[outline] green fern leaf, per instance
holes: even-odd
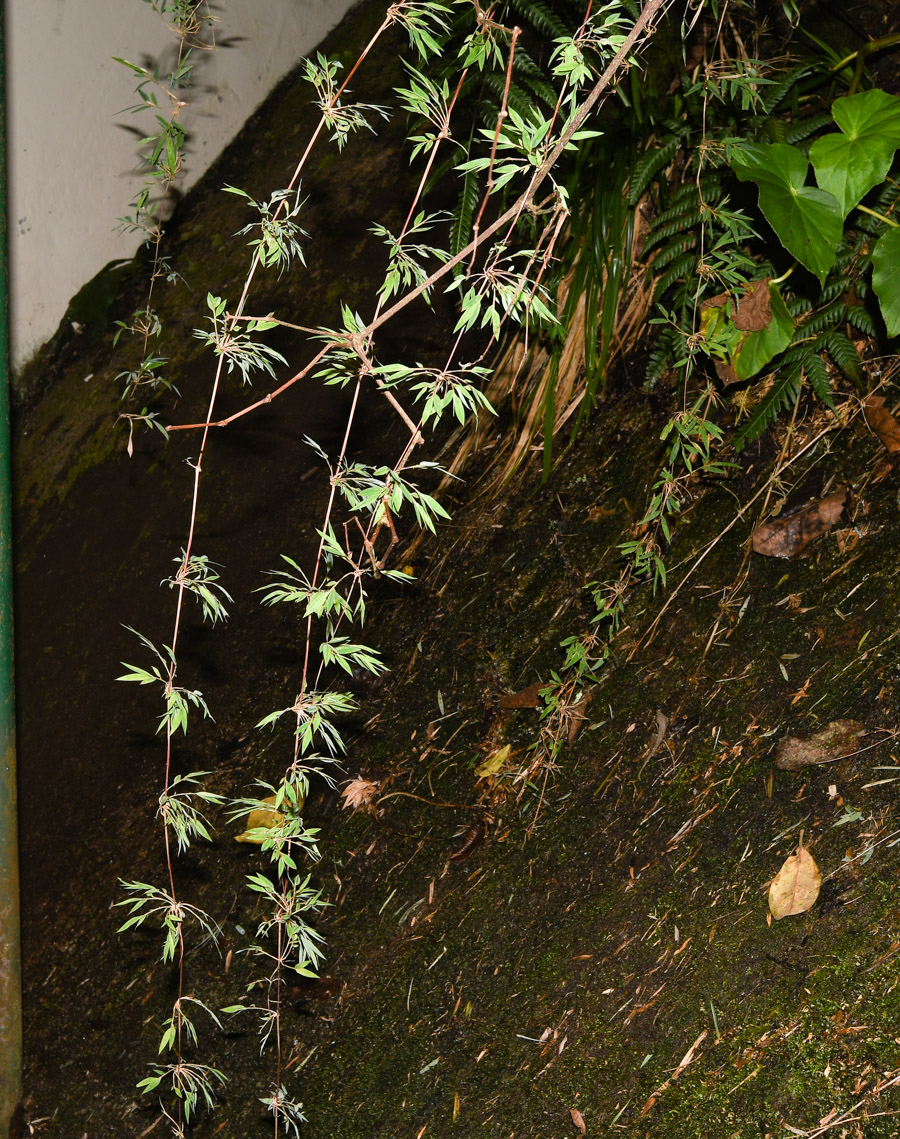
[[[834,329],[826,334],[823,338],[824,346],[834,362],[844,375],[855,384],[859,383],[862,377],[861,362],[856,348],[852,341],[840,330]]]
[[[512,6],[522,18],[523,22],[527,22],[536,30],[546,36],[559,37],[570,35],[571,31],[547,5],[540,0],[513,0]]]
[[[833,120],[831,114],[823,112],[794,122],[786,133],[784,141],[794,145],[805,140],[824,127],[832,125]]]
[[[791,92],[793,87],[807,74],[813,69],[808,63],[804,63],[786,74],[781,80],[776,82],[763,91],[762,104],[767,114],[771,115],[780,105]]]
[[[799,394],[802,380],[802,372],[798,369],[783,369],[770,390],[753,410],[749,418],[736,435],[734,442],[735,450],[740,452],[746,444],[756,440],[775,419],[781,410],[794,402]]]
[[[681,140],[680,135],[670,139],[663,145],[643,155],[636,165],[631,180],[629,195],[629,205],[635,206],[651,181],[672,159],[680,146]]]
[[[874,339],[877,335],[875,324],[868,310],[862,305],[849,305],[847,308],[846,319],[849,324],[864,335]]]
[[[806,377],[817,396],[831,411],[836,411],[830,385],[827,366],[819,353],[811,352],[804,366]]]
[[[654,292],[654,300],[658,301],[670,287],[678,281],[693,273],[696,263],[696,253],[691,250],[672,263],[668,270],[657,283]]]
[[[469,171],[464,175],[462,191],[453,214],[450,236],[450,253],[454,256],[462,250],[469,243],[474,213],[478,201],[479,183],[477,172]]]

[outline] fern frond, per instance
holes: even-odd
[[[786,299],[786,306],[796,325],[801,315],[812,311],[812,303],[808,298],[799,296]]]
[[[657,246],[673,237],[683,237],[699,227],[703,218],[703,214],[699,206],[690,211],[678,211],[675,216],[662,225],[655,225],[644,246],[645,255]]]
[[[665,374],[671,366],[681,346],[683,339],[678,330],[668,324],[659,335],[653,348],[650,353],[645,373],[644,387],[646,391],[654,386]]]
[[[783,369],[769,391],[754,409],[735,437],[734,442],[735,450],[740,452],[746,444],[755,441],[775,419],[781,410],[793,403],[799,394],[802,381],[802,373],[800,369]]]
[[[629,194],[629,204],[634,207],[649,184],[659,171],[669,164],[681,144],[681,138],[677,136],[668,140],[665,144],[643,155],[636,164],[631,179]]]
[[[475,209],[478,202],[479,188],[478,172],[469,170],[464,176],[462,189],[456,207],[453,212],[450,235],[450,253],[454,256],[462,250],[469,241]]]
[[[831,114],[823,112],[800,120],[796,120],[786,132],[784,141],[795,145],[807,139],[813,134],[826,126],[832,125],[833,120]]]
[[[818,353],[813,351],[809,355],[804,366],[805,375],[818,398],[834,413],[835,407],[830,385],[827,366],[822,358]]]
[[[892,209],[900,195],[900,182],[894,180],[890,180],[885,183],[884,187],[875,202],[875,209],[880,213],[886,213]]]
[[[657,283],[654,292],[654,300],[658,301],[671,286],[692,272],[696,264],[696,253],[692,250],[685,254],[671,265],[668,270]]]
[[[541,0],[512,0],[511,6],[517,11],[524,21],[528,23],[537,31],[546,36],[561,37],[571,34],[571,29],[567,27],[551,9]]]
[[[557,93],[547,79],[545,73],[532,58],[528,53],[517,52],[514,62],[514,74],[521,79],[522,83],[534,92],[534,94],[546,104],[551,107],[555,106],[557,98]]]
[[[798,340],[805,340],[827,331],[843,321],[845,317],[845,303],[838,301],[819,309],[815,310],[797,326],[796,336]]]
[[[820,303],[827,306],[846,295],[852,284],[852,276],[842,274],[835,278],[828,280],[822,290],[820,298]]]
[[[835,329],[830,331],[822,338],[824,347],[836,365],[844,375],[854,383],[858,385],[862,377],[861,362],[856,348],[852,341],[841,330]]]
[[[804,63],[793,69],[784,75],[781,80],[774,82],[770,87],[763,89],[761,102],[767,114],[771,115],[791,92],[793,87],[812,69],[808,63]]]
[[[877,335],[875,324],[868,310],[862,305],[855,304],[847,306],[846,319],[848,323],[866,336],[875,339]]]
[[[658,254],[652,259],[653,270],[658,273],[680,258],[689,250],[693,250],[694,240],[694,234],[681,232],[676,237],[659,250]],[[692,251],[691,256],[695,256]]]
[[[484,77],[484,88],[494,96],[494,100],[488,100],[482,105],[481,112],[482,121],[487,128],[492,130],[496,127],[498,107],[502,101],[506,84],[505,76],[494,73],[490,73]],[[512,82],[507,93],[507,105],[513,109],[526,120],[530,118],[534,104],[528,93],[521,88],[518,83]]]

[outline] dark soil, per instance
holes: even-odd
[[[292,986],[282,1037],[288,1080],[305,1106],[309,1139],[441,1136],[554,1139],[586,1133],[736,1139],[794,1134],[886,1138],[897,1134],[900,911],[894,692],[900,675],[897,471],[875,480],[880,446],[856,418],[789,471],[796,496],[813,499],[830,479],[853,488],[852,518],[791,560],[748,555],[748,539],[765,497],[731,523],[763,486],[785,437],[772,438],[723,484],[693,487],[672,543],[668,593],[635,588],[611,660],[590,695],[585,726],[554,770],[523,790],[509,779],[477,780],[474,768],[504,743],[521,758],[540,732],[536,709],[501,710],[500,696],[546,680],[562,663],[561,639],[584,630],[592,614],[586,584],[617,575],[617,544],[633,534],[655,474],[670,395],[658,392],[651,411],[634,375],[625,376],[544,483],[528,464],[505,488],[484,493],[490,449],[448,500],[454,519],[410,553],[416,583],[377,588],[366,636],[394,669],[380,689],[362,689],[344,774],[377,778],[385,798],[378,816],[342,811],[325,785],[312,794],[305,815],[322,833],[313,879],[329,903],[317,924],[328,945],[323,980]],[[160,644],[170,636],[173,595],[164,585],[186,533],[194,435],[138,436],[136,457],[126,458],[115,375],[128,366],[128,347],[112,352],[110,332],[98,330],[96,346],[64,345],[18,424],[18,662],[27,1111],[32,1133],[48,1139],[106,1139],[167,1133],[156,1102],[135,1089],[152,1062],[177,981],[152,928],[118,935],[120,880],[166,880],[157,805],[164,760],[152,694],[114,681],[121,660],[145,662],[127,623]],[[347,410],[343,393],[296,388],[212,438],[197,548],[219,563],[235,612],[224,628],[190,623],[179,655],[181,675],[206,695],[216,722],[195,720],[177,755],[181,771],[209,770],[212,790],[237,796],[281,775],[291,739],[252,726],[294,697],[303,628],[289,607],[261,608],[254,593],[284,553],[307,565],[328,484],[303,435],[334,448]],[[259,196],[282,182],[311,121],[308,87],[287,81],[175,217],[171,250],[187,280],[163,301],[180,400],[166,415],[181,423],[202,419],[211,368],[189,333],[207,288],[234,296],[245,253],[230,237],[246,220],[226,181]],[[308,272],[273,285],[258,307],[310,324],[334,322],[337,298],[365,309],[380,262],[365,226],[398,215],[413,183],[394,126],[320,165],[304,224],[313,234]],[[265,866],[258,849],[232,841],[239,825],[214,815],[216,836],[178,860],[180,890],[222,924],[222,946],[191,945],[184,989],[216,1010],[240,1000],[256,973],[246,954],[261,912],[244,879]],[[247,1019],[226,1019],[223,1032],[200,1020],[197,1058],[229,1077],[216,1112],[200,1115],[190,1134],[246,1139],[273,1133],[258,1097],[269,1094],[275,1062]],[[768,923],[765,887],[802,835],[826,880],[810,913]],[[796,773],[774,768],[775,746],[787,733],[805,736],[842,717],[866,727],[857,753]],[[411,317],[382,344],[385,358],[437,359],[449,316]],[[353,446],[371,462],[392,458],[403,427],[373,392]],[[397,80],[396,43],[375,59],[365,101],[382,102]],[[329,52],[367,38],[383,6],[364,4],[336,33]],[[795,449],[827,423],[809,415]],[[231,407],[261,395],[234,388]]]

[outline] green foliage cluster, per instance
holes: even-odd
[[[633,537],[619,545],[623,566],[617,580],[590,585],[596,611],[587,631],[564,640],[564,663],[544,692],[544,728],[535,763],[554,760],[567,736],[571,715],[609,657],[630,590],[640,582],[666,587],[665,551],[673,522],[696,483],[727,476],[726,443],[738,450],[759,436],[785,408],[796,408],[805,386],[832,413],[841,376],[859,393],[864,389],[864,370],[857,343],[889,339],[900,332],[900,230],[894,217],[899,187],[892,174],[900,141],[900,99],[877,89],[855,91],[864,78],[862,53],[855,71],[820,43],[818,53],[752,58],[744,46],[759,34],[755,14],[735,10],[730,40],[715,3],[703,16],[720,29],[714,45],[704,31],[705,61],[689,71],[677,58],[675,81],[665,66],[665,31],[658,37],[656,66],[617,90],[618,107],[601,135],[582,144],[565,190],[570,200],[584,203],[569,221],[557,286],[559,322],[544,392],[544,476],[551,470],[556,380],[567,337],[580,305],[587,309],[583,385],[576,431],[603,391],[622,313],[636,290],[653,295],[656,332],[647,363],[645,386],[677,382],[682,405],[662,431],[663,459]],[[737,432],[728,432],[720,417],[726,388],[765,379],[759,398],[742,394]],[[523,103],[539,101],[521,85],[517,95]],[[688,54],[690,27],[676,49]],[[795,24],[799,13],[788,7],[785,17]],[[890,48],[895,36],[872,46]]]
[[[402,531],[432,531],[448,514],[431,490],[442,469],[432,460],[412,461],[428,430],[448,415],[459,422],[493,411],[481,388],[488,372],[482,361],[508,329],[553,329],[559,321],[548,283],[569,207],[559,165],[597,134],[583,124],[663,5],[653,0],[634,18],[614,4],[585,15],[568,31],[540,3],[528,5],[534,27],[553,41],[543,66],[520,46],[521,28],[502,22],[509,13],[466,1],[451,6],[432,0],[403,0],[390,6],[375,39],[398,27],[416,56],[397,102],[410,116],[411,161],[423,168],[419,186],[399,234],[375,220],[372,231],[388,246],[385,272],[368,317],[342,303],[335,325],[307,331],[314,356],[296,372],[265,337],[282,322],[274,312],[255,316],[249,307],[258,276],[304,270],[301,177],[313,148],[329,141],[344,149],[360,129],[376,130],[388,109],[350,99],[347,82],[364,83],[367,50],[350,70],[320,54],[305,65],[321,117],[287,184],[260,201],[236,186],[225,186],[257,215],[238,235],[249,239],[249,268],[237,302],[208,291],[206,325],[193,334],[211,354],[210,399],[191,478],[190,520],[174,574],[163,581],[176,594],[171,638],[161,647],[137,632],[150,664],[126,664],[122,680],[156,688],[163,706],[159,730],[165,741],[165,773],[158,799],[168,879],[164,887],[139,880],[124,882],[125,932],[149,923],[160,928],[163,960],[176,969],[175,998],[162,1023],[157,1060],[139,1088],[158,1097],[172,1134],[182,1136],[200,1107],[211,1108],[227,1073],[202,1059],[193,1010],[204,1009],[213,1028],[220,1027],[219,1014],[256,1017],[262,1047],[272,1046],[272,1080],[259,1098],[273,1117],[275,1136],[297,1134],[305,1116],[282,1060],[283,989],[290,972],[314,976],[325,951],[314,921],[323,901],[312,879],[317,834],[303,819],[311,772],[331,781],[344,750],[341,721],[357,706],[345,683],[352,672],[376,675],[385,669],[378,652],[360,639],[373,579],[407,583],[410,576],[389,565]],[[335,457],[308,439],[326,469],[331,492],[313,567],[305,569],[288,553],[261,592],[264,605],[296,605],[305,648],[294,695],[275,711],[259,709],[258,729],[291,723],[291,746],[280,776],[256,779],[255,793],[227,802],[207,786],[211,772],[175,775],[175,751],[194,711],[210,714],[203,694],[181,682],[179,647],[185,611],[192,597],[209,623],[223,623],[232,602],[219,567],[194,549],[205,451],[221,390],[234,379],[273,378],[278,396],[309,375],[351,392],[354,409],[363,384],[379,390],[410,433],[395,462],[374,464],[348,458],[346,440]],[[259,968],[242,999],[222,1010],[210,1009],[187,980],[189,946],[220,936],[216,920],[181,898],[177,858],[213,832],[205,811],[224,806],[233,818],[243,817],[268,866],[246,877],[261,913],[249,955]],[[133,205],[131,225],[146,231],[155,258],[149,297],[126,330],[148,343],[160,333],[151,295],[161,276],[176,279],[159,255],[160,226],[153,211],[151,189],[169,189],[180,168],[185,135],[178,121],[191,43],[210,19],[205,5],[159,1],[156,9],[172,23],[183,47],[178,69],[166,82],[138,67],[140,108],[153,112],[159,132],[145,141],[149,183]],[[447,359],[439,368],[381,357],[377,331],[418,297],[429,298],[437,287],[459,293],[459,317]],[[148,389],[156,400],[167,393],[163,358],[147,351],[137,371],[121,378],[129,405]],[[424,205],[429,186],[439,173],[462,180],[462,205],[453,216]],[[517,66],[544,103],[521,108],[512,75]],[[166,431],[158,409],[125,412],[130,432],[142,421]],[[498,97],[482,128],[466,119],[472,102],[485,113],[485,90]],[[159,84],[174,107],[168,120],[155,112]],[[466,361],[476,337],[481,355]],[[253,411],[252,403],[228,420]]]
[[[752,60],[750,93],[737,77],[724,107],[713,101],[706,85],[687,86],[682,93],[686,122],[703,112],[704,144],[694,150],[676,188],[646,185],[660,206],[643,253],[649,259],[664,328],[651,355],[647,383],[657,383],[671,366],[689,371],[701,357],[710,358],[726,385],[772,374],[775,381],[740,428],[735,441],[737,448],[757,437],[784,407],[793,404],[805,382],[828,408],[834,409],[830,364],[858,387],[863,373],[853,337],[892,337],[898,333],[897,224],[893,217],[898,187],[889,174],[900,140],[900,99],[876,89],[836,98],[834,70],[822,59],[795,66],[779,76],[775,65]],[[758,284],[768,292],[768,311],[756,328],[741,327],[737,307]],[[648,154],[648,171],[659,161],[673,160],[682,144],[678,136],[661,140]],[[756,184],[758,204],[741,189],[740,182]],[[817,185],[807,185],[811,162]]]
[[[550,345],[549,382],[542,391],[546,474],[552,461],[554,392],[566,339],[581,304],[585,315],[584,381],[576,429],[603,392],[628,290],[652,291],[658,335],[647,368],[647,386],[676,375],[683,399],[661,434],[662,460],[632,534],[620,547],[620,575],[589,584],[594,610],[588,629],[563,641],[564,661],[544,691],[543,728],[523,783],[556,761],[589,684],[598,681],[634,585],[667,586],[666,548],[674,522],[698,481],[726,477],[721,386],[770,375],[773,382],[738,430],[737,445],[757,436],[806,384],[833,410],[835,370],[860,385],[863,371],[851,333],[900,332],[895,183],[888,176],[900,141],[900,100],[876,90],[836,97],[842,70],[821,59],[790,67],[719,50],[720,64],[680,75],[674,89],[661,68],[642,77],[633,54],[662,8],[662,0],[638,8],[628,0],[597,7],[530,0],[484,8],[477,3],[402,0],[390,6],[376,38],[398,27],[416,55],[396,102],[410,118],[407,142],[422,179],[399,233],[373,219],[372,232],[386,245],[386,267],[368,316],[342,303],[332,326],[308,331],[313,360],[297,371],[265,338],[282,320],[249,309],[257,276],[304,270],[301,177],[313,148],[330,140],[342,150],[362,128],[374,132],[390,112],[379,104],[350,101],[347,82],[364,83],[366,52],[350,70],[320,54],[305,65],[322,116],[288,183],[261,201],[230,185],[256,217],[238,233],[248,240],[250,263],[238,301],[208,291],[206,325],[193,333],[212,356],[209,406],[192,479],[190,522],[174,575],[163,582],[176,594],[172,637],[162,648],[137,634],[152,663],[127,666],[121,679],[159,689],[166,763],[159,803],[169,878],[165,888],[139,881],[125,883],[126,931],[151,920],[161,929],[163,959],[178,966],[178,990],[157,1049],[171,1057],[139,1086],[159,1096],[173,1135],[180,1135],[200,1106],[211,1107],[226,1074],[198,1059],[193,1010],[256,1017],[262,1045],[273,1044],[273,1078],[260,1100],[272,1114],[276,1135],[298,1134],[304,1111],[281,1063],[281,1006],[286,974],[315,975],[325,950],[314,923],[323,900],[312,879],[317,837],[302,814],[313,770],[332,780],[344,749],[341,722],[356,706],[346,678],[384,671],[378,652],[360,638],[373,580],[409,581],[389,560],[405,531],[432,531],[448,513],[432,491],[438,464],[412,456],[442,417],[464,422],[491,413],[484,360],[508,332]],[[304,664],[293,695],[278,710],[260,710],[259,729],[291,722],[293,740],[282,773],[227,806],[234,818],[268,810],[277,821],[256,831],[268,871],[247,876],[262,912],[251,953],[260,970],[241,1000],[217,1012],[185,992],[186,939],[218,937],[216,920],[182,901],[176,875],[178,855],[212,833],[204,809],[223,805],[204,772],[173,774],[173,748],[194,710],[209,715],[203,694],[180,683],[178,645],[185,607],[192,595],[209,623],[225,621],[230,597],[213,562],[193,549],[204,452],[222,387],[239,375],[242,384],[270,376],[281,395],[306,376],[349,390],[354,409],[363,384],[377,388],[407,428],[409,437],[394,463],[370,464],[310,443],[325,468],[331,492],[314,565],[304,569],[289,553],[261,591],[263,605],[295,605],[304,640]],[[154,283],[175,274],[161,259],[151,189],[172,186],[185,138],[177,119],[189,73],[190,44],[210,19],[204,4],[160,2],[157,10],[172,20],[184,48],[178,67],[162,86],[174,107],[168,120],[154,111],[160,78],[138,67],[140,107],[154,113],[159,131],[145,140],[149,180],[128,223],[147,232],[155,261],[149,297],[126,330],[141,337],[146,349],[139,369],[121,378],[130,407],[142,393],[166,394],[165,360],[148,349],[160,326],[151,303]],[[441,367],[382,358],[378,330],[420,296],[430,302],[439,288],[458,295],[459,314],[447,359]],[[453,213],[427,208],[429,188],[449,176],[460,189]],[[130,432],[142,420],[166,434],[158,409],[125,412]],[[751,328],[740,312],[750,294],[757,308]],[[613,93],[596,122],[587,116]]]

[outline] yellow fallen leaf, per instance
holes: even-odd
[[[475,774],[477,778],[486,778],[497,774],[502,770],[509,758],[511,747],[507,744],[500,748],[489,756],[480,766],[475,769]]]
[[[822,881],[820,872],[814,860],[802,843],[802,837],[796,853],[788,857],[771,883],[769,889],[769,907],[772,916],[776,919],[807,912],[813,905],[818,897]]]
[[[272,794],[261,801],[272,805],[267,808],[257,808],[251,811],[247,818],[247,829],[234,839],[238,842],[261,845],[267,835],[261,832],[279,827],[284,820],[284,814],[273,807],[277,797]]]

